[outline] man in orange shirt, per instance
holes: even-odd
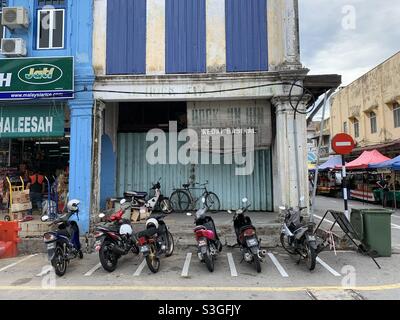
[[[42,205],[42,194],[44,191],[44,176],[39,173],[39,170],[34,170],[32,175],[30,175],[28,188],[30,189],[30,199],[32,203],[32,209],[35,204],[39,210],[41,215]],[[30,210],[30,215],[32,215],[32,210]]]

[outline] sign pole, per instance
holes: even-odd
[[[350,217],[348,207],[348,196],[347,179],[347,175],[346,171],[345,160],[344,155],[341,156],[342,160],[342,182],[343,190],[344,208],[344,213],[349,222],[350,221]]]

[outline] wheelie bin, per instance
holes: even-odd
[[[351,214],[351,223],[363,244],[375,257],[390,257],[392,252],[391,241],[391,215],[394,213],[393,210],[383,209],[357,209],[353,208]]]

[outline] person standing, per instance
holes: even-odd
[[[39,173],[39,170],[35,169],[29,177],[29,185],[28,185],[30,192],[30,199],[32,203],[32,208],[30,211],[30,215],[32,215],[34,204],[39,210],[41,214],[42,206],[42,195],[44,191],[44,176]]]
[[[390,176],[386,176],[386,179],[383,179],[377,182],[377,185],[382,189],[383,199],[382,198],[383,203],[383,207],[387,207],[387,204],[389,192],[389,185],[391,177]]]

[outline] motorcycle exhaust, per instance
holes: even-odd
[[[266,256],[267,255],[267,251],[263,249],[264,250],[259,250],[258,252],[258,256],[260,259]]]
[[[124,255],[125,253],[125,251],[123,249],[116,245],[113,245],[112,249],[113,253],[120,255]]]

